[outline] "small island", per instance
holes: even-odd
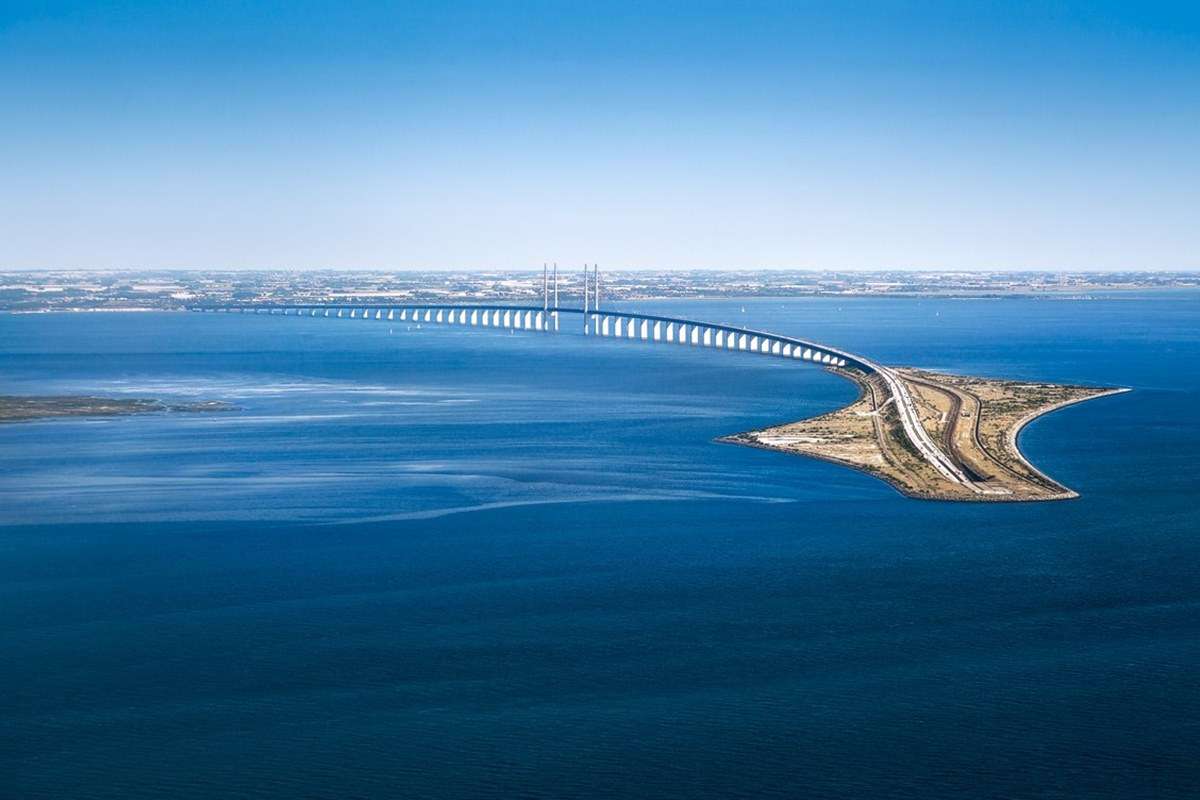
[[[219,412],[235,410],[233,405],[221,401],[169,402],[157,399],[135,398],[113,398],[93,396],[10,396],[0,395],[0,423],[20,422],[41,419],[69,417],[108,417],[152,413],[175,412]]]
[[[894,370],[905,383],[916,404],[921,426],[969,479],[966,483],[951,482],[915,450],[903,428],[891,394],[878,376],[851,370],[838,370],[839,375],[852,379],[860,388],[859,399],[842,409],[814,418],[723,437],[721,441],[803,455],[845,465],[881,478],[909,497],[961,501],[1033,501],[1067,499],[1079,495],[1034,467],[1021,453],[1016,442],[1021,429],[1035,418],[1068,405],[1129,390],[1121,388],[1081,386],[988,379],[909,369]]]

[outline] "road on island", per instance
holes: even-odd
[[[962,470],[951,458],[938,447],[921,424],[912,396],[902,378],[890,368],[875,364],[871,364],[888,386],[894,400],[903,427],[910,440],[924,458],[948,480],[970,488],[973,492],[978,493],[982,491]]]

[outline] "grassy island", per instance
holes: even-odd
[[[157,399],[133,398],[111,398],[91,396],[10,396],[0,395],[0,423],[9,423],[51,418],[72,417],[107,417],[151,413],[174,412],[213,412],[234,410],[232,405],[219,401],[172,403]]]

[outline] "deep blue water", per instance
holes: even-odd
[[[971,505],[909,501],[872,478],[822,462],[712,443],[713,436],[827,411],[854,398],[852,386],[813,367],[742,354],[627,343],[339,320],[172,314],[0,315],[0,392],[116,394],[233,401],[240,411],[0,426],[0,796],[7,798],[251,798],[454,797],[1189,798],[1200,785],[1200,425],[1200,295],[1173,293],[1090,301],[773,300],[639,304],[641,308],[809,336],[889,362],[1008,377],[1129,386],[1136,391],[1066,409],[1031,424],[1021,441],[1034,462],[1083,496],[1051,504]]]

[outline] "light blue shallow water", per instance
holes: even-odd
[[[1008,377],[1129,386],[1136,391],[1067,409],[1031,424],[1021,442],[1035,463],[1084,495],[1074,502],[983,507],[906,500],[875,479],[820,462],[712,443],[713,436],[832,410],[855,396],[851,385],[812,367],[742,354],[602,341],[339,320],[172,314],[0,316],[0,393],[103,393],[233,401],[240,411],[0,426],[0,797],[578,797],[1194,797],[1200,773],[1200,531],[1195,466],[1200,430],[1189,415],[1200,403],[1200,295],[1172,293],[1091,301],[778,300],[639,303],[636,308],[807,336],[888,362]]]

